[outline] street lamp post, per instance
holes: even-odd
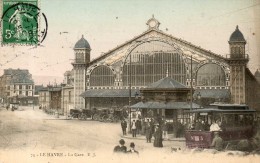
[[[193,77],[192,72],[193,74],[192,65],[192,56],[191,54],[191,58],[190,63],[191,61],[190,70],[191,68],[190,77],[190,87],[191,85],[190,91],[190,95],[191,93],[190,98],[190,110],[194,109],[193,108],[192,103],[193,105]]]
[[[131,132],[131,84],[132,80],[131,82],[132,75],[131,71],[132,73],[131,68],[131,53],[133,50],[129,53],[130,60],[129,65],[130,69],[129,70],[129,132]]]
[[[199,104],[200,109],[201,107],[201,96],[200,92],[198,92],[197,97]]]
[[[67,101],[65,101],[65,114],[67,120]]]

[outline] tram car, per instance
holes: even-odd
[[[222,138],[226,147],[230,144],[236,144],[240,141],[244,140],[248,140],[254,136],[255,132],[254,120],[256,115],[256,110],[250,109],[247,105],[225,104],[212,104],[210,108],[197,109],[189,111],[194,119],[194,125],[190,129],[185,131],[186,146],[189,148],[210,148],[212,141],[214,137],[214,132],[218,132],[220,137]],[[211,131],[211,125],[215,122],[219,127],[219,131]]]

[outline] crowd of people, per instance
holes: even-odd
[[[166,120],[162,118],[158,120],[159,119],[152,118],[148,118],[144,119],[145,118],[141,119],[133,120],[130,127],[131,127],[132,137],[137,137],[135,136],[139,134],[142,135],[146,135],[148,139],[147,140],[148,144],[150,141],[150,137],[154,134],[155,130],[155,128],[156,124],[161,131],[162,131],[163,139],[169,139],[168,136],[169,131],[170,129],[173,133],[174,137],[178,138],[180,137],[184,137],[185,128],[186,129],[188,129],[188,125],[187,125],[179,120],[177,122],[171,123]],[[128,134],[126,133],[128,122],[127,124],[126,120],[122,120],[121,122],[121,126],[123,134],[124,135]]]
[[[131,131],[132,137],[135,138],[137,134],[144,135],[145,135],[147,143],[151,143],[152,137],[154,137],[153,146],[156,147],[163,147],[163,140],[168,140],[169,138],[168,134],[171,127],[171,132],[173,133],[173,137],[176,138],[184,137],[185,130],[211,131],[215,132],[217,131],[221,131],[220,125],[221,125],[220,121],[219,120],[213,121],[211,125],[210,126],[207,122],[206,124],[202,119],[198,119],[198,120],[191,124],[185,123],[179,120],[172,122],[171,123],[166,120],[162,118],[152,118],[140,119],[138,118],[137,120],[133,120],[130,127]],[[222,139],[220,138],[218,134],[217,133],[214,137],[214,141],[212,143],[212,147],[215,147],[219,149],[222,143]],[[127,126],[128,124],[125,119],[121,121],[121,126],[123,134],[123,135],[127,135]]]
[[[168,126],[167,121],[160,120],[162,121],[155,120],[152,118],[150,119],[143,120],[137,119],[138,120],[133,120],[130,127],[131,128],[132,136],[132,137],[136,137],[137,134],[145,135],[147,144],[148,143],[151,143],[151,140],[154,135],[154,147],[163,147],[162,141],[164,140],[162,139],[168,139]],[[121,126],[123,134],[124,135],[126,135],[127,124],[128,123],[124,120],[121,121]]]
[[[152,143],[152,138],[154,138],[153,145],[155,147],[163,147],[163,140],[169,140],[169,132],[171,137],[172,138],[176,138],[185,137],[185,131],[188,130],[203,131],[212,132],[213,137],[211,142],[211,147],[219,151],[224,149],[224,141],[221,136],[222,132],[226,132],[230,127],[235,127],[231,124],[240,125],[248,125],[250,120],[253,121],[252,117],[248,115],[244,116],[237,116],[236,120],[242,123],[237,124],[235,123],[226,123],[231,120],[228,114],[225,118],[215,117],[208,119],[202,116],[197,117],[195,121],[190,121],[192,122],[187,123],[183,120],[177,119],[178,120],[169,121],[164,118],[159,117],[147,118],[139,118],[139,117],[131,121],[131,126],[128,127],[129,124],[124,120],[122,120],[121,124],[123,135],[127,135],[127,126],[130,130],[133,138],[140,134],[141,135],[145,136],[147,143]]]

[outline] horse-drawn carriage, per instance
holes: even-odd
[[[70,117],[72,118],[76,118],[82,120],[86,120],[89,118],[91,118],[93,120],[94,120],[102,122],[117,122],[127,117],[127,113],[122,109],[98,109],[95,108],[91,109],[71,109],[70,112]]]
[[[6,107],[7,111],[10,107],[11,111],[17,110],[19,107],[19,103],[15,102],[11,103],[8,105]]]
[[[94,108],[93,111],[94,111],[93,116],[93,120],[95,120],[103,122],[117,122],[123,119],[124,118],[128,117],[126,115],[125,117],[124,110],[120,109],[98,109]]]
[[[93,112],[92,110],[86,109],[70,109],[70,117],[72,118],[76,118],[82,120],[87,120],[87,118],[92,118]]]

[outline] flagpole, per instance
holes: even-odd
[[[190,95],[191,93],[190,104],[190,110],[192,110],[193,96],[193,79],[192,72],[193,74],[192,65],[192,54],[191,57],[191,73],[190,71],[191,84]]]
[[[129,64],[129,68],[130,66],[129,73],[129,132],[131,132],[131,84],[132,80],[131,82],[132,75],[131,71],[132,73],[131,66],[131,53],[128,55],[130,55],[129,58],[130,56],[129,61],[130,59]]]

